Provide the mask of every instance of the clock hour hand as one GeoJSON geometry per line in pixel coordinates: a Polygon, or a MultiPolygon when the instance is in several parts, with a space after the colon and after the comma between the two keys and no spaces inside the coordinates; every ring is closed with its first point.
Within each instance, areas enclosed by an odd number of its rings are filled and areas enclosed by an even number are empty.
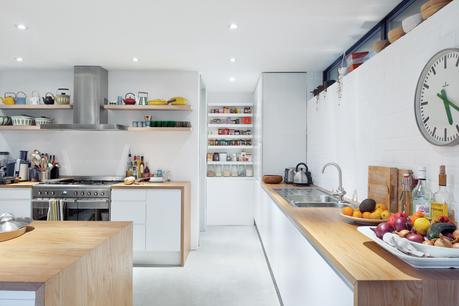
{"type": "Polygon", "coordinates": [[[458,106],[454,103],[448,99],[445,89],[442,89],[441,92],[441,94],[437,94],[437,96],[438,96],[444,101],[456,110],[459,111],[459,106],[458,106]]]}
{"type": "Polygon", "coordinates": [[[442,88],[441,93],[437,93],[437,95],[443,102],[447,116],[449,124],[451,125],[453,124],[453,120],[450,107],[450,101],[448,101],[445,90],[443,89],[442,88]]]}

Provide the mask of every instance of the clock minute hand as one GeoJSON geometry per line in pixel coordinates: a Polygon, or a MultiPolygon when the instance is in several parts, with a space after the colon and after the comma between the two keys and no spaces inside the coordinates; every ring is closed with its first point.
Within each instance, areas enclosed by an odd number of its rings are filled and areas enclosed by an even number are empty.
{"type": "Polygon", "coordinates": [[[452,107],[456,110],[459,111],[459,106],[456,105],[456,104],[449,100],[449,98],[448,98],[445,90],[443,89],[441,90],[442,100],[444,100],[452,107]]]}
{"type": "Polygon", "coordinates": [[[453,120],[450,108],[450,105],[446,95],[446,93],[444,89],[442,89],[441,94],[439,93],[437,93],[437,95],[443,102],[447,116],[449,124],[451,125],[453,124],[453,120]]]}

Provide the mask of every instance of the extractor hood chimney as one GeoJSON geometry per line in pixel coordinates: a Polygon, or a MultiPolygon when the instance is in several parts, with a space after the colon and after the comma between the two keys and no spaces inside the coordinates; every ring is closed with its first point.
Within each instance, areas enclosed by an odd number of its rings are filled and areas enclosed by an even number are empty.
{"type": "Polygon", "coordinates": [[[63,130],[83,130],[94,131],[127,130],[126,126],[114,124],[108,124],[108,115],[103,106],[107,100],[108,92],[108,71],[99,66],[74,66],[74,93],[73,116],[73,123],[67,124],[52,124],[42,125],[40,129],[63,130]]]}

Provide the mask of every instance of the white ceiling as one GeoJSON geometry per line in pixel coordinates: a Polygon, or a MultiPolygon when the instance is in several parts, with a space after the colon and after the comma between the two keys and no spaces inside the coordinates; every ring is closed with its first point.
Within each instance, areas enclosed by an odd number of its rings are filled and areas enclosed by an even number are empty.
{"type": "Polygon", "coordinates": [[[1,39],[0,58],[0,68],[29,67],[68,67],[77,64],[88,64],[101,65],[108,69],[167,69],[196,70],[201,72],[209,91],[252,91],[260,73],[266,71],[320,71],[327,67],[339,54],[398,4],[400,0],[189,0],[20,0],[7,1],[0,1],[0,35],[1,39]],[[18,31],[13,25],[23,23],[30,27],[27,31],[18,31]],[[227,26],[234,21],[240,27],[235,31],[230,31],[227,26]],[[15,57],[24,57],[24,63],[15,62],[15,57]],[[229,83],[229,76],[234,76],[237,82],[229,83]],[[236,64],[229,61],[230,57],[238,58],[236,64]],[[132,62],[133,57],[139,57],[139,63],[132,62]]]}

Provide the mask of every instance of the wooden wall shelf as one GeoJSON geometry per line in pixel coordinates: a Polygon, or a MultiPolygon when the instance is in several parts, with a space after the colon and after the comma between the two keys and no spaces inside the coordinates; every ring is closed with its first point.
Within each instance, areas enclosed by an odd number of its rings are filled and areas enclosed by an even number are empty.
{"type": "Polygon", "coordinates": [[[28,104],[20,104],[8,105],[0,104],[0,109],[2,110],[6,110],[10,109],[15,110],[45,110],[72,109],[74,105],[70,104],[66,105],[56,104],[49,105],[43,104],[34,105],[28,104]]]}
{"type": "Polygon", "coordinates": [[[189,127],[128,127],[128,131],[133,132],[191,132],[193,128],[189,127]]]}
{"type": "Polygon", "coordinates": [[[1,130],[10,131],[27,131],[36,130],[40,130],[40,127],[35,125],[29,126],[18,126],[11,125],[7,126],[0,126],[0,132],[1,130]]]}
{"type": "Polygon", "coordinates": [[[104,105],[103,108],[107,110],[129,110],[134,111],[132,110],[139,111],[191,111],[192,109],[190,105],[104,105]]]}

